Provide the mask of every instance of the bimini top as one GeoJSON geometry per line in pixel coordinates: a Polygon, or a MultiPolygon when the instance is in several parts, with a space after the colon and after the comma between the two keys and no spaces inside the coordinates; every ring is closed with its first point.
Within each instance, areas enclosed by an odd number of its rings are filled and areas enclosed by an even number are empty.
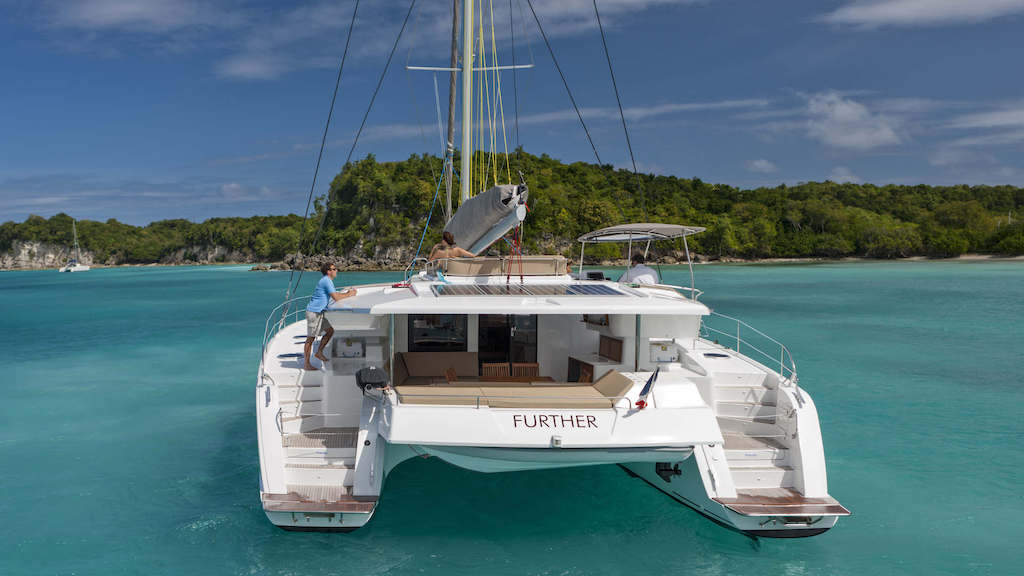
{"type": "Polygon", "coordinates": [[[590,232],[578,238],[579,242],[585,243],[620,242],[634,241],[661,240],[670,239],[692,235],[705,231],[704,227],[687,226],[671,224],[651,223],[632,223],[609,227],[590,232]]]}

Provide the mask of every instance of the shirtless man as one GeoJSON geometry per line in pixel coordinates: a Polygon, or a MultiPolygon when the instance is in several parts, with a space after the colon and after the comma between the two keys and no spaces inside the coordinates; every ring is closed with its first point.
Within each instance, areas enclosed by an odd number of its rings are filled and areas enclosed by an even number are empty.
{"type": "Polygon", "coordinates": [[[311,364],[310,359],[313,344],[316,338],[320,333],[324,334],[315,356],[323,362],[328,362],[323,352],[334,333],[334,329],[324,316],[324,312],[332,300],[337,301],[357,295],[356,290],[351,288],[341,292],[335,288],[333,281],[339,271],[334,264],[325,263],[321,265],[320,270],[323,276],[317,284],[306,310],[307,328],[307,337],[304,347],[305,370],[316,370],[317,368],[311,364]]]}
{"type": "Polygon", "coordinates": [[[430,261],[445,258],[451,258],[462,257],[473,258],[473,254],[457,245],[453,236],[450,232],[444,231],[442,236],[443,240],[432,248],[429,258],[430,261]]]}

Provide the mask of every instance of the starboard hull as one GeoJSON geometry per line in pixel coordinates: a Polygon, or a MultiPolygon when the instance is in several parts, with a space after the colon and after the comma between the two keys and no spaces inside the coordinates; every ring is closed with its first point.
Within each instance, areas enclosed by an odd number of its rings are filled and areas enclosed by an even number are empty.
{"type": "Polygon", "coordinates": [[[671,473],[659,472],[656,464],[636,462],[621,465],[629,473],[723,527],[754,537],[777,538],[798,538],[819,535],[832,528],[839,517],[835,515],[803,516],[742,516],[709,497],[700,475],[696,458],[690,458],[682,462],[670,462],[679,466],[671,473]]]}

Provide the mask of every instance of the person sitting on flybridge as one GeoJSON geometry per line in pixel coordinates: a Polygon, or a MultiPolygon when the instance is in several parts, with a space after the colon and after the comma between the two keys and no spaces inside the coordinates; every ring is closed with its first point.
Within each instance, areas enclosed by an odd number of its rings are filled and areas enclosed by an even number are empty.
{"type": "Polygon", "coordinates": [[[321,264],[320,270],[323,276],[317,284],[306,310],[307,328],[307,337],[304,347],[304,356],[305,362],[304,369],[309,370],[318,369],[309,362],[313,344],[318,334],[324,334],[315,356],[323,362],[328,362],[323,353],[324,349],[330,341],[334,333],[334,329],[324,316],[324,312],[332,300],[336,301],[357,295],[355,288],[348,288],[343,291],[338,291],[335,287],[333,281],[338,272],[336,266],[330,263],[321,264]]]}
{"type": "Polygon", "coordinates": [[[475,256],[472,253],[458,246],[451,232],[444,231],[442,237],[442,242],[435,245],[432,249],[429,258],[431,261],[444,258],[449,258],[464,257],[471,258],[475,256]]]}
{"type": "Polygon", "coordinates": [[[660,284],[660,278],[656,270],[645,265],[645,258],[642,254],[638,253],[633,255],[631,259],[632,265],[617,281],[623,283],[656,284],[660,284]]]}

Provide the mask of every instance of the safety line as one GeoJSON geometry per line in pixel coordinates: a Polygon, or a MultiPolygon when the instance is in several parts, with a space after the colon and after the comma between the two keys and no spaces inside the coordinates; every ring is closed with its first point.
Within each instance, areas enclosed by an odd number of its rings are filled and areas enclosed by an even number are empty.
{"type": "MultiPolygon", "coordinates": [[[[328,134],[342,75],[354,28],[355,19],[361,0],[357,0],[354,7],[343,53],[339,67],[335,85],[318,155],[314,174],[300,231],[300,235],[297,247],[295,260],[298,261],[302,248],[302,243],[305,236],[305,230],[313,195],[318,177],[318,173],[326,143],[326,138],[328,134]]],[[[290,273],[288,285],[284,300],[290,300],[292,291],[292,280],[294,276],[294,265],[290,273]]],[[[287,314],[287,304],[284,308],[284,314],[287,314]]],[[[294,285],[297,289],[298,282],[294,285]]]]}
{"type": "MultiPolygon", "coordinates": [[[[386,62],[385,66],[378,81],[347,156],[344,166],[348,166],[366,124],[368,117],[391,64],[392,60],[416,3],[418,0],[412,0],[386,62]]],[[[320,222],[310,250],[311,254],[315,252],[316,247],[329,211],[330,199],[330,190],[328,195],[320,222]]],[[[295,284],[297,290],[305,269],[304,265],[295,284]]]]}
{"type": "Polygon", "coordinates": [[[592,0],[606,58],[613,86],[624,131],[625,137],[631,160],[633,169],[641,199],[641,205],[644,221],[647,221],[647,217],[645,197],[641,179],[637,169],[637,165],[632,147],[631,142],[616,80],[613,69],[609,51],[604,32],[597,5],[597,0],[592,0]]]}

